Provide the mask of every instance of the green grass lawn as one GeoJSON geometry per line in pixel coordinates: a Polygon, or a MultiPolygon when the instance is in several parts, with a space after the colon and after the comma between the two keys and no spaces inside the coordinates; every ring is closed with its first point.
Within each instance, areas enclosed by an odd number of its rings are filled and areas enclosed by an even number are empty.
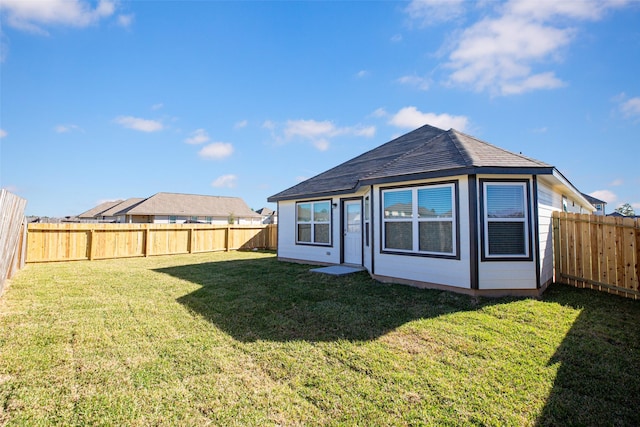
{"type": "Polygon", "coordinates": [[[235,252],[135,259],[27,265],[12,281],[0,301],[0,425],[427,425],[640,425],[640,302],[558,285],[551,286],[542,299],[475,299],[467,296],[375,282],[364,272],[338,278],[309,272],[310,266],[277,262],[273,253],[235,252]]]}

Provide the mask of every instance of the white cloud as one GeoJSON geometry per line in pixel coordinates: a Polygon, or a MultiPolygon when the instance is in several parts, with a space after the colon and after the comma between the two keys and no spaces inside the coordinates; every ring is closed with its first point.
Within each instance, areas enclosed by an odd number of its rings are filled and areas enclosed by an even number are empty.
{"type": "Polygon", "coordinates": [[[372,112],[370,116],[374,117],[379,118],[387,117],[388,115],[387,111],[383,108],[379,108],[372,112]]]}
{"type": "Polygon", "coordinates": [[[411,86],[415,87],[420,90],[425,91],[429,89],[431,82],[429,79],[421,77],[414,75],[409,75],[407,76],[400,77],[397,81],[402,84],[411,86]]]}
{"type": "Polygon", "coordinates": [[[375,126],[362,126],[360,125],[348,127],[338,127],[333,123],[329,121],[303,120],[289,120],[284,131],[286,137],[289,139],[297,136],[308,139],[312,139],[320,137],[333,137],[343,135],[350,135],[370,137],[375,135],[375,126]]]}
{"type": "Polygon", "coordinates": [[[301,120],[288,120],[284,133],[287,138],[292,138],[296,136],[311,139],[322,136],[335,136],[337,133],[337,129],[333,123],[329,121],[301,120]]]}
{"type": "Polygon", "coordinates": [[[223,175],[215,179],[211,184],[212,187],[219,188],[235,188],[237,184],[237,176],[232,174],[226,174],[228,175],[223,175]]]}
{"type": "Polygon", "coordinates": [[[369,75],[370,74],[369,71],[365,70],[360,70],[356,75],[357,78],[363,78],[369,75]]]}
{"type": "Polygon", "coordinates": [[[2,6],[7,16],[8,25],[21,30],[42,34],[49,34],[41,27],[48,25],[60,25],[78,27],[86,27],[112,15],[115,10],[115,1],[101,0],[94,9],[89,2],[81,0],[49,0],[45,1],[13,0],[2,0],[2,6]]]}
{"type": "Polygon", "coordinates": [[[245,120],[240,121],[234,124],[234,128],[237,129],[245,128],[248,124],[248,120],[245,119],[245,120]]]}
{"type": "Polygon", "coordinates": [[[80,131],[82,130],[79,126],[71,124],[67,125],[58,125],[54,127],[54,131],[57,133],[67,133],[73,131],[80,131]]]}
{"type": "Polygon", "coordinates": [[[4,129],[0,129],[0,139],[5,138],[8,134],[4,129]]]}
{"type": "Polygon", "coordinates": [[[391,37],[391,41],[395,43],[399,42],[403,40],[403,36],[400,34],[395,34],[395,35],[391,37]]]}
{"type": "Polygon", "coordinates": [[[621,111],[626,118],[640,117],[640,97],[635,97],[625,101],[621,103],[620,108],[621,111]]]}
{"type": "Polygon", "coordinates": [[[159,121],[152,120],[139,118],[130,116],[118,116],[114,121],[124,127],[144,132],[154,132],[162,130],[164,128],[163,124],[159,121]]]}
{"type": "Polygon", "coordinates": [[[616,179],[609,184],[609,186],[620,186],[624,184],[624,183],[623,179],[619,178],[617,179],[616,179]]]}
{"type": "Polygon", "coordinates": [[[151,110],[156,111],[161,109],[165,106],[164,105],[163,103],[156,103],[151,106],[151,110]]]}
{"type": "Polygon", "coordinates": [[[219,142],[215,142],[204,147],[199,151],[198,155],[203,158],[208,159],[218,160],[223,159],[230,156],[234,151],[233,147],[231,143],[219,142]]]}
{"type": "Polygon", "coordinates": [[[419,25],[426,26],[446,21],[457,18],[464,13],[464,0],[412,0],[406,8],[405,11],[413,21],[417,21],[419,25]]]}
{"type": "Polygon", "coordinates": [[[609,204],[612,204],[616,202],[618,198],[616,194],[609,190],[598,190],[593,192],[589,193],[589,195],[596,198],[604,201],[609,204]]]}
{"type": "Polygon", "coordinates": [[[207,132],[203,129],[198,129],[191,133],[191,136],[185,139],[184,142],[188,144],[202,144],[207,142],[211,139],[210,138],[207,132]]]}
{"type": "Polygon", "coordinates": [[[344,136],[364,137],[369,138],[375,136],[377,130],[375,126],[368,126],[360,124],[353,126],[347,126],[341,127],[337,126],[331,121],[327,120],[323,121],[299,119],[301,120],[287,120],[283,125],[267,119],[262,125],[262,128],[269,130],[272,138],[276,144],[284,144],[295,141],[303,141],[308,142],[317,149],[321,151],[325,151],[329,149],[333,138],[344,136]]]}
{"type": "MultiPolygon", "coordinates": [[[[608,10],[625,5],[627,0],[604,1],[600,0],[559,1],[512,0],[495,7],[497,14],[484,18],[468,27],[455,36],[447,65],[451,72],[447,81],[452,85],[466,87],[479,92],[488,92],[494,95],[515,95],[542,89],[554,89],[566,85],[552,70],[538,70],[539,65],[559,61],[563,52],[576,37],[578,33],[574,25],[582,21],[594,21],[600,19],[608,10]]],[[[406,12],[411,16],[411,10],[406,12]]]]}
{"type": "Polygon", "coordinates": [[[640,202],[632,202],[631,205],[636,213],[637,216],[640,209],[640,202]]]}
{"type": "Polygon", "coordinates": [[[464,116],[455,116],[447,114],[425,113],[421,112],[413,106],[403,108],[390,118],[389,123],[395,126],[403,128],[417,128],[426,124],[447,130],[453,128],[459,131],[465,131],[468,125],[468,118],[464,116]]]}
{"type": "Polygon", "coordinates": [[[324,139],[317,139],[319,140],[314,140],[313,143],[314,147],[318,149],[320,151],[324,151],[328,150],[330,146],[330,142],[328,140],[324,139]]]}
{"type": "Polygon", "coordinates": [[[118,25],[119,25],[125,28],[129,28],[133,23],[134,19],[134,15],[133,14],[129,14],[127,15],[119,15],[117,19],[118,25]]]}

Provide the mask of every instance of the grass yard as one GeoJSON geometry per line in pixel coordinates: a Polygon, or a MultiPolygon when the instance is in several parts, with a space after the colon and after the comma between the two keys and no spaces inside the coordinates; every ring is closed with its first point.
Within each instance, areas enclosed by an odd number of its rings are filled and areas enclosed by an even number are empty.
{"type": "Polygon", "coordinates": [[[342,278],[309,273],[309,266],[277,262],[273,253],[234,252],[135,259],[27,265],[12,281],[0,301],[0,425],[450,425],[542,426],[547,425],[640,425],[640,302],[555,284],[542,299],[477,299],[450,293],[379,284],[362,272],[342,278]]]}

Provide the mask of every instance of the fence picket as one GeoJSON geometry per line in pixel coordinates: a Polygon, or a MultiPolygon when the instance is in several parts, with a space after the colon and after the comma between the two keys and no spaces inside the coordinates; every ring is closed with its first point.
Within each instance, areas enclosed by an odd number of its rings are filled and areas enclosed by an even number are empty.
{"type": "Polygon", "coordinates": [[[557,229],[554,235],[554,246],[556,250],[556,281],[579,287],[587,287],[638,299],[640,298],[640,221],[628,218],[603,217],[592,215],[567,214],[563,212],[554,212],[553,216],[557,229]]]}
{"type": "Polygon", "coordinates": [[[42,262],[101,259],[193,253],[256,248],[276,249],[277,241],[277,226],[272,224],[255,226],[247,225],[223,225],[163,224],[29,224],[26,262],[42,262]]]}

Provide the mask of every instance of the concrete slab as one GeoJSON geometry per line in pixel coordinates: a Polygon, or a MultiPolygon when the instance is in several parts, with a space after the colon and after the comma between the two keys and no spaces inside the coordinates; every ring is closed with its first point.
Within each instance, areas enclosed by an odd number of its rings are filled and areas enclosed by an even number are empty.
{"type": "Polygon", "coordinates": [[[326,274],[339,276],[353,273],[365,270],[363,267],[359,267],[340,265],[334,265],[332,266],[311,269],[310,271],[313,272],[326,274]]]}

